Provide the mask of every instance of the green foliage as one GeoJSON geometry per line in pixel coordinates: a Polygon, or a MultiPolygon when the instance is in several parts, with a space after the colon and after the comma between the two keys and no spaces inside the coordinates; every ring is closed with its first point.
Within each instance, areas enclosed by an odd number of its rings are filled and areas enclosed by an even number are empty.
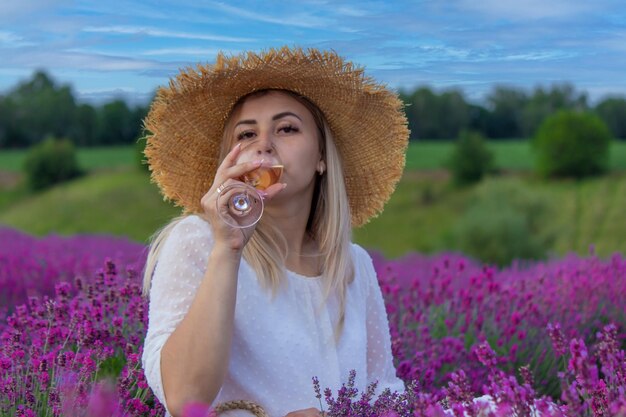
{"type": "MultiPolygon", "coordinates": [[[[48,136],[66,137],[79,147],[106,146],[134,143],[141,133],[142,122],[148,111],[148,106],[131,106],[118,98],[98,107],[78,102],[70,86],[60,84],[44,71],[36,71],[30,79],[19,84],[5,95],[0,95],[0,149],[25,148],[38,143],[48,136]]],[[[562,109],[589,110],[586,95],[576,91],[571,84],[556,84],[547,88],[539,86],[532,91],[526,91],[508,86],[496,85],[488,95],[485,105],[468,103],[462,90],[453,89],[436,91],[424,85],[412,90],[399,92],[404,103],[412,140],[439,140],[456,138],[465,129],[481,132],[485,137],[503,139],[525,137],[535,134],[537,128],[546,117],[562,109]]],[[[615,137],[626,138],[626,100],[622,98],[610,98],[601,102],[594,110],[608,125],[615,137]]]]}
{"type": "Polygon", "coordinates": [[[533,136],[546,118],[560,110],[566,109],[584,111],[587,107],[587,99],[586,94],[576,92],[574,86],[565,82],[564,84],[555,84],[549,89],[545,89],[540,86],[535,89],[533,94],[529,97],[522,110],[522,121],[521,125],[522,131],[522,136],[527,137],[533,136]]]}
{"type": "Polygon", "coordinates": [[[405,111],[406,112],[412,139],[447,139],[457,137],[461,129],[469,125],[470,119],[469,107],[462,93],[457,90],[449,90],[438,94],[426,87],[422,87],[411,93],[401,93],[401,97],[406,104],[405,111]]]}
{"type": "Polygon", "coordinates": [[[493,169],[494,157],[492,152],[488,149],[486,141],[482,135],[476,132],[464,131],[457,141],[448,163],[448,167],[451,171],[454,183],[458,185],[468,185],[479,181],[489,172],[493,169]]]}
{"type": "Polygon", "coordinates": [[[555,238],[554,231],[548,227],[548,220],[550,215],[549,202],[544,198],[532,192],[519,181],[504,181],[502,182],[487,182],[476,192],[467,209],[458,221],[448,237],[448,245],[486,262],[494,263],[501,266],[507,265],[514,259],[540,259],[545,257],[555,238]]]}
{"type": "Polygon", "coordinates": [[[24,169],[29,187],[33,190],[41,190],[76,177],[82,174],[77,162],[76,153],[73,145],[68,139],[59,139],[49,138],[39,144],[32,147],[29,151],[24,162],[24,169]]]}
{"type": "Polygon", "coordinates": [[[609,162],[609,151],[611,143],[611,134],[607,127],[598,116],[592,114],[563,110],[546,119],[532,141],[533,149],[536,154],[536,171],[542,177],[570,177],[581,178],[601,174],[607,171],[609,162]]]}
{"type": "Polygon", "coordinates": [[[126,143],[133,143],[140,134],[141,128],[141,123],[147,112],[147,109],[139,108],[131,110],[123,100],[116,100],[106,104],[98,111],[98,122],[97,143],[104,145],[126,143]]]}
{"type": "Polygon", "coordinates": [[[16,116],[16,106],[13,100],[9,97],[4,97],[0,96],[0,149],[5,149],[19,146],[18,124],[18,119],[16,116]]]}
{"type": "Polygon", "coordinates": [[[38,143],[49,136],[69,138],[76,146],[87,146],[121,144],[130,144],[139,136],[141,122],[147,113],[147,107],[138,106],[130,109],[123,100],[116,100],[99,107],[94,107],[88,104],[78,104],[69,85],[58,85],[45,71],[37,71],[31,79],[19,84],[6,95],[0,97],[0,148],[26,148],[38,143]]]}
{"type": "Polygon", "coordinates": [[[596,114],[606,123],[615,138],[619,138],[626,139],[626,98],[607,98],[598,104],[595,109],[596,114]]]}
{"type": "Polygon", "coordinates": [[[488,117],[486,135],[491,138],[521,137],[523,129],[522,124],[523,115],[522,113],[528,101],[528,96],[523,90],[504,86],[496,86],[493,90],[487,97],[488,106],[490,110],[488,117]]]}
{"type": "Polygon", "coordinates": [[[74,123],[71,129],[73,141],[76,145],[82,147],[93,146],[97,144],[98,123],[97,122],[98,118],[96,109],[88,104],[82,104],[76,108],[74,118],[74,123]]]}
{"type": "Polygon", "coordinates": [[[114,379],[119,377],[124,367],[127,363],[127,359],[124,352],[118,352],[118,354],[114,356],[107,357],[104,361],[100,363],[97,371],[98,379],[100,380],[109,378],[114,379]]]}

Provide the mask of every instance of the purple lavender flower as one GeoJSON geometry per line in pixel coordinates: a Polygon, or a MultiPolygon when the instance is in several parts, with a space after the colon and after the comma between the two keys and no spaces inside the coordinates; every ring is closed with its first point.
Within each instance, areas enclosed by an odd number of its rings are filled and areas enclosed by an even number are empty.
{"type": "MultiPolygon", "coordinates": [[[[375,399],[376,382],[360,393],[354,386],[354,372],[334,398],[330,389],[321,389],[317,380],[312,379],[317,400],[326,402],[328,416],[426,416],[475,415],[483,411],[497,415],[523,415],[537,410],[542,415],[618,415],[626,410],[626,362],[623,348],[626,335],[623,296],[626,292],[626,260],[618,253],[607,260],[572,256],[550,262],[512,266],[503,270],[477,263],[456,253],[426,257],[415,254],[395,261],[373,255],[390,321],[391,346],[398,374],[408,386],[404,393],[385,391],[375,399]],[[475,400],[486,393],[489,401],[475,400]]],[[[39,415],[44,408],[53,416],[70,415],[96,407],[113,416],[162,416],[165,412],[148,387],[140,365],[142,343],[147,323],[147,305],[141,294],[140,272],[146,248],[120,239],[89,237],[35,239],[19,232],[1,229],[0,235],[11,239],[12,246],[0,244],[0,284],[4,290],[0,297],[5,310],[0,323],[0,406],[11,415],[39,415]],[[114,392],[100,384],[108,379],[115,385],[114,392]]]]}

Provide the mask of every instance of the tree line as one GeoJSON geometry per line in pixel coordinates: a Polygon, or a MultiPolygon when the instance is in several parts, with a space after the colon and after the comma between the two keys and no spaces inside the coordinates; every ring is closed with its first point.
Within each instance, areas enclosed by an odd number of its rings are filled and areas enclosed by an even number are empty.
{"type": "Polygon", "coordinates": [[[49,75],[42,71],[38,71],[27,81],[19,84],[5,95],[0,97],[0,148],[25,148],[44,141],[47,137],[68,138],[74,145],[83,147],[128,144],[134,143],[142,134],[142,122],[148,111],[148,106],[129,107],[124,100],[114,100],[100,106],[78,103],[69,85],[58,85],[49,75]]]}
{"type": "Polygon", "coordinates": [[[467,130],[479,132],[485,137],[493,139],[527,138],[533,136],[545,119],[561,110],[569,110],[594,113],[605,123],[615,138],[626,139],[626,97],[607,97],[590,107],[586,93],[578,92],[569,82],[546,87],[536,87],[531,93],[519,88],[507,86],[495,86],[486,97],[484,105],[468,103],[460,90],[452,89],[438,94],[427,87],[421,87],[412,92],[401,91],[400,95],[404,103],[412,139],[444,139],[457,138],[462,131],[467,130]]]}
{"type": "MultiPolygon", "coordinates": [[[[607,97],[594,106],[590,106],[586,93],[578,92],[571,84],[563,83],[546,87],[537,87],[531,92],[509,86],[495,86],[485,99],[483,104],[469,103],[461,90],[453,89],[437,92],[426,86],[419,87],[412,91],[400,90],[400,96],[404,103],[412,139],[439,139],[443,140],[457,138],[462,131],[471,130],[493,139],[526,138],[532,136],[546,117],[564,109],[593,112],[605,122],[614,137],[626,139],[626,97],[607,97]]],[[[142,121],[148,110],[148,105],[130,108],[124,100],[115,100],[99,106],[78,103],[69,85],[59,85],[45,71],[37,71],[31,78],[0,96],[0,149],[29,147],[49,137],[67,138],[79,147],[133,144],[143,133],[142,121]]]]}

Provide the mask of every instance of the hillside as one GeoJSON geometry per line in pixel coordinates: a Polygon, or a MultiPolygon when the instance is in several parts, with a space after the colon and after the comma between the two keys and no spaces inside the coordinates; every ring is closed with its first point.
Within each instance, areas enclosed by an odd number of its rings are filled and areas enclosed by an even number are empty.
{"type": "MultiPolygon", "coordinates": [[[[608,176],[579,182],[566,180],[547,182],[536,182],[529,176],[511,174],[489,178],[476,186],[461,190],[450,188],[446,171],[409,171],[403,177],[383,214],[364,227],[355,231],[355,241],[368,248],[379,250],[389,257],[398,257],[412,250],[428,253],[456,249],[454,230],[470,208],[481,201],[495,198],[507,190],[519,195],[532,195],[533,200],[540,200],[548,213],[540,227],[556,234],[550,251],[557,256],[572,250],[586,255],[590,244],[595,244],[596,252],[603,257],[617,251],[626,253],[626,222],[623,217],[626,206],[626,173],[616,172],[608,176]]],[[[127,236],[140,242],[146,242],[150,235],[180,211],[162,201],[155,185],[150,183],[146,174],[129,168],[112,172],[98,172],[39,194],[23,196],[0,212],[0,223],[38,235],[50,234],[102,233],[127,236]]]]}

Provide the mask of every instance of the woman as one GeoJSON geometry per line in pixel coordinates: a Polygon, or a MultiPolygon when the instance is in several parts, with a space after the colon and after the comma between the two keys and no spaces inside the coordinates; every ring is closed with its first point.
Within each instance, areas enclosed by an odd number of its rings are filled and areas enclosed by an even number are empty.
{"type": "Polygon", "coordinates": [[[330,52],[283,48],[258,54],[250,53],[228,58],[218,54],[216,64],[182,72],[168,87],[160,90],[145,122],[149,133],[146,155],[153,175],[164,196],[184,208],[184,214],[165,227],[152,242],[145,273],[144,290],[150,295],[149,322],[142,361],[149,384],[170,415],[180,416],[185,403],[202,401],[213,405],[232,400],[250,400],[260,405],[273,417],[319,416],[311,378],[317,376],[321,386],[339,390],[353,368],[357,373],[356,386],[361,390],[374,380],[379,380],[378,394],[385,388],[403,391],[404,385],[395,375],[387,316],[371,259],[361,247],[351,243],[351,226],[359,227],[381,211],[402,173],[408,134],[400,100],[394,94],[363,75],[363,71],[330,52]],[[279,182],[264,190],[265,211],[259,223],[247,228],[230,227],[219,215],[228,212],[227,203],[216,200],[228,185],[239,182],[241,175],[261,166],[277,163],[284,166],[279,182]]]}

